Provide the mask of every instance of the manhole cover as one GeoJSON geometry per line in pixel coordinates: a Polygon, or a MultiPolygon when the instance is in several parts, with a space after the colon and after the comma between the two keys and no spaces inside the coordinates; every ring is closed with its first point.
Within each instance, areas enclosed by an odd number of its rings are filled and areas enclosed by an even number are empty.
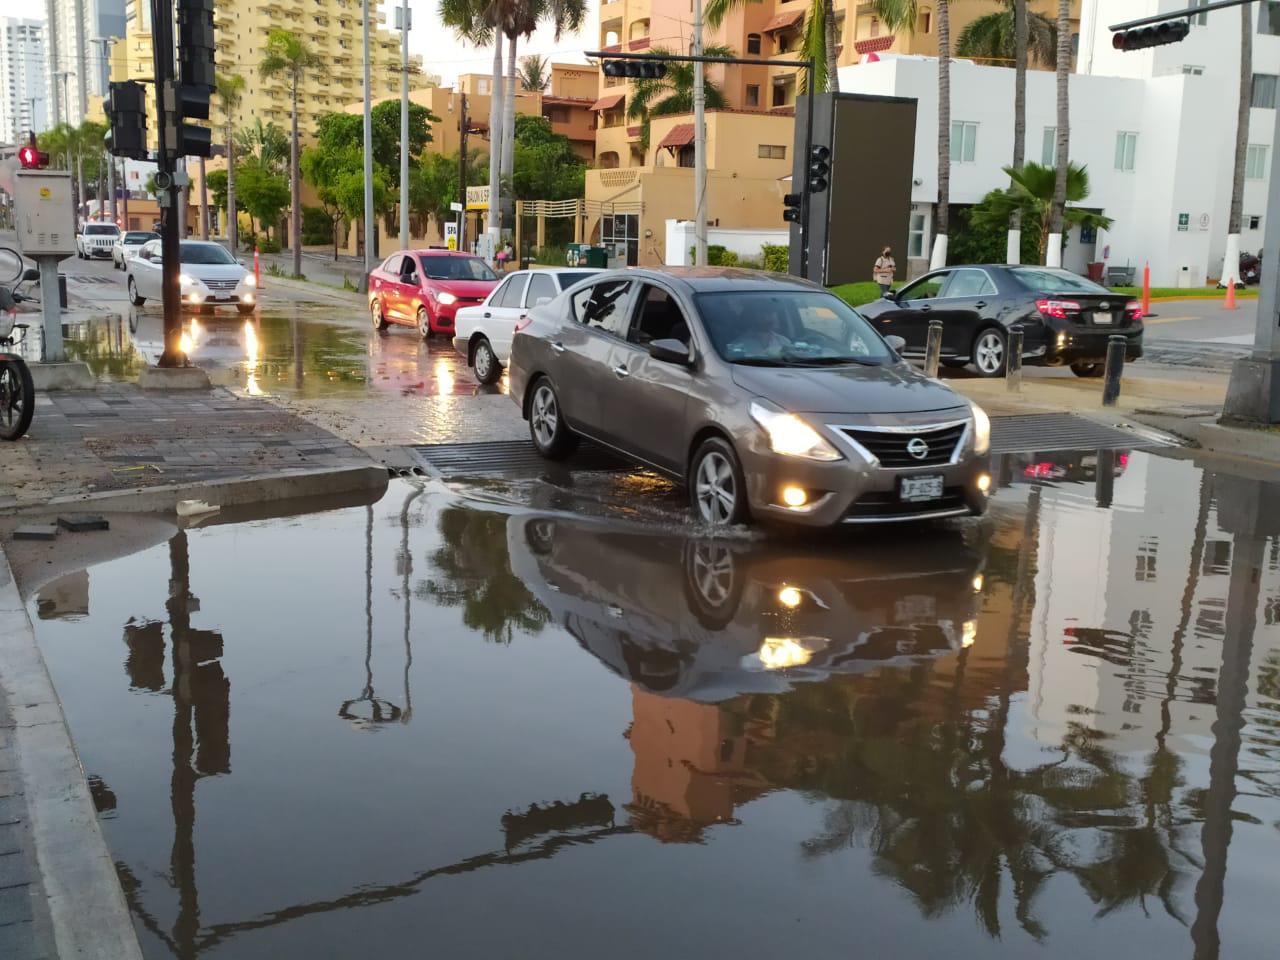
{"type": "Polygon", "coordinates": [[[992,417],[992,454],[1073,450],[1128,449],[1161,445],[1157,440],[1101,424],[1073,414],[1056,413],[992,417]]]}
{"type": "MultiPolygon", "coordinates": [[[[424,464],[446,476],[460,476],[497,473],[540,473],[552,465],[538,454],[529,440],[426,445],[415,446],[411,449],[424,464]]],[[[563,462],[562,467],[570,470],[591,471],[626,469],[629,464],[605,450],[589,443],[583,443],[575,453],[563,462]]]]}

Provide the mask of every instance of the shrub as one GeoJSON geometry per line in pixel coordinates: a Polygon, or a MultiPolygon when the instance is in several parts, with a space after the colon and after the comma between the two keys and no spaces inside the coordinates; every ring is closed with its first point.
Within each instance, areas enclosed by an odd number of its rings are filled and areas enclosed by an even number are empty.
{"type": "Polygon", "coordinates": [[[556,266],[564,266],[567,262],[567,248],[563,246],[550,246],[534,248],[530,255],[531,259],[539,265],[556,266]]]}
{"type": "Polygon", "coordinates": [[[281,249],[280,243],[277,239],[269,237],[264,237],[257,240],[258,250],[262,253],[266,253],[275,254],[280,253],[281,249]]]}
{"type": "MultiPolygon", "coordinates": [[[[738,257],[736,252],[729,250],[722,245],[710,244],[707,247],[707,265],[716,266],[734,266],[738,264],[738,257]]],[[[696,264],[696,247],[690,247],[690,262],[696,264]]]]}
{"type": "Polygon", "coordinates": [[[333,222],[329,216],[322,208],[310,206],[304,206],[302,210],[302,238],[304,245],[333,244],[333,222]]]}
{"type": "Polygon", "coordinates": [[[789,246],[778,244],[763,244],[762,249],[763,266],[765,270],[783,273],[787,272],[789,268],[789,246]]]}

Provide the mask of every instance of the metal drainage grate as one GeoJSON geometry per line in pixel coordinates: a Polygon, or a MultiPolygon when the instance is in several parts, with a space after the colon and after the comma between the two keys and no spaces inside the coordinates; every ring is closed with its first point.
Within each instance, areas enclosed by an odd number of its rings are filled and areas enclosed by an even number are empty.
{"type": "Polygon", "coordinates": [[[1067,413],[1053,413],[992,417],[992,454],[1070,450],[1127,449],[1161,445],[1156,439],[1096,423],[1086,418],[1067,413]]]}
{"type": "Polygon", "coordinates": [[[560,464],[553,464],[540,456],[529,440],[514,441],[496,441],[414,446],[412,451],[428,467],[446,476],[462,476],[493,473],[516,474],[540,473],[555,465],[569,470],[590,471],[627,469],[628,464],[602,448],[584,442],[575,453],[560,464]]]}

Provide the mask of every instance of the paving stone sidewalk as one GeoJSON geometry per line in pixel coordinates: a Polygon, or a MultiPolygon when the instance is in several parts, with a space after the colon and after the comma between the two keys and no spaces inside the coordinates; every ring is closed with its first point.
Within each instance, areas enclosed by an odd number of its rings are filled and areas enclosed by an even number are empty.
{"type": "Polygon", "coordinates": [[[336,435],[267,401],[233,394],[225,389],[173,392],[144,391],[132,384],[104,384],[94,391],[38,394],[33,424],[26,438],[0,447],[0,508],[44,502],[53,497],[268,474],[289,469],[336,469],[369,464],[369,457],[336,435]]]}

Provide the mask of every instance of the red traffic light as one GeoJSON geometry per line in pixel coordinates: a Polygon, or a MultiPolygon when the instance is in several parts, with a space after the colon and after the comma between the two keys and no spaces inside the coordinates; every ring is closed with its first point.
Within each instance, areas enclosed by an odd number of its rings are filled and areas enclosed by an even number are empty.
{"type": "Polygon", "coordinates": [[[25,169],[41,169],[47,166],[49,159],[48,154],[42,153],[37,150],[35,146],[27,145],[19,149],[18,154],[20,166],[25,169]]]}

